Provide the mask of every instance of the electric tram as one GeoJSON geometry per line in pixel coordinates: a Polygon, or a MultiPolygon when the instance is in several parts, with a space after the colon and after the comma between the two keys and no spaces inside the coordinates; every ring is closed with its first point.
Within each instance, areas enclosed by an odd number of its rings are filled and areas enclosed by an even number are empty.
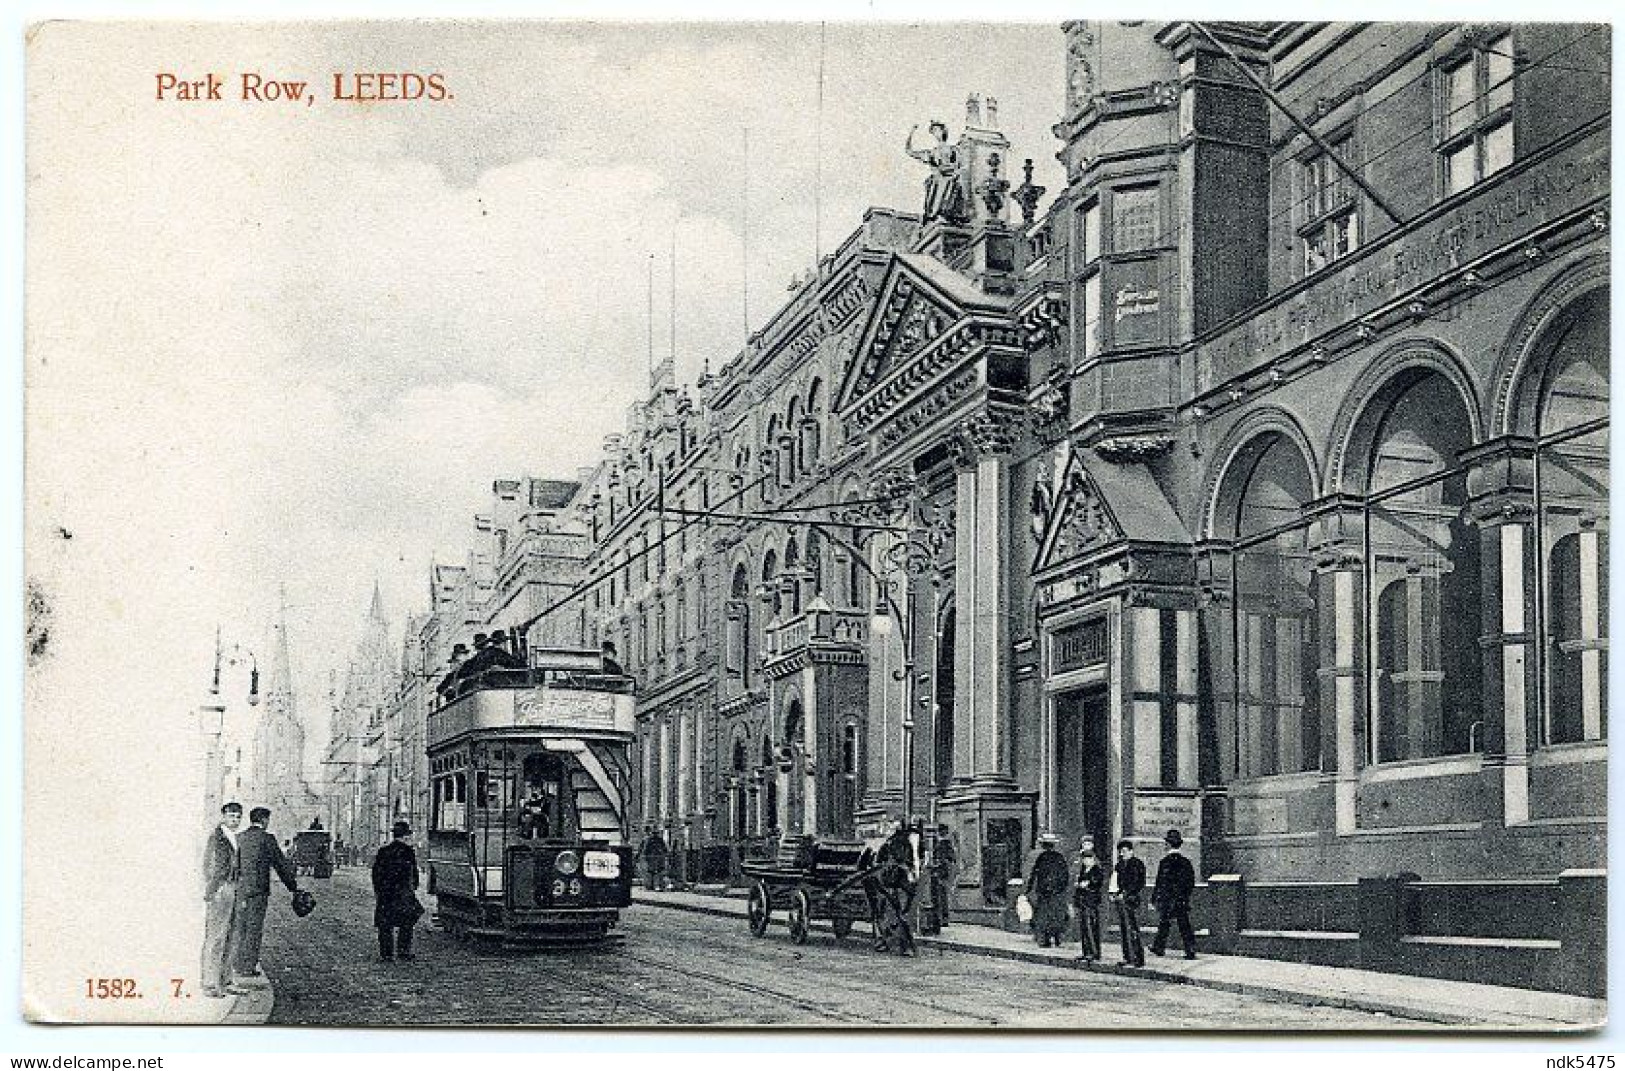
{"type": "Polygon", "coordinates": [[[609,941],[621,908],[629,906],[634,857],[627,841],[625,808],[631,792],[630,748],[634,734],[633,681],[593,650],[531,650],[528,662],[515,656],[447,677],[428,719],[427,743],[432,789],[427,892],[436,897],[441,924],[454,938],[495,941],[507,946],[576,945],[609,941]]]}

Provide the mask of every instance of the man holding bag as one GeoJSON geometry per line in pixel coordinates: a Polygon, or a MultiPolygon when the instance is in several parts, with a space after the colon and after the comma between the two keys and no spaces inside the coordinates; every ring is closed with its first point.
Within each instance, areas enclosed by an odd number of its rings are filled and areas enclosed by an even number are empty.
{"type": "Polygon", "coordinates": [[[1039,838],[1040,850],[1032,866],[1027,883],[1027,894],[1032,912],[1032,928],[1039,947],[1061,947],[1068,921],[1067,895],[1072,881],[1065,858],[1056,850],[1060,839],[1056,834],[1046,833],[1039,838]]]}
{"type": "Polygon", "coordinates": [[[374,920],[378,935],[381,961],[412,960],[413,928],[424,911],[415,894],[419,881],[419,872],[414,850],[409,843],[412,831],[407,821],[396,821],[392,827],[393,840],[378,850],[371,873],[376,903],[374,920]]]}

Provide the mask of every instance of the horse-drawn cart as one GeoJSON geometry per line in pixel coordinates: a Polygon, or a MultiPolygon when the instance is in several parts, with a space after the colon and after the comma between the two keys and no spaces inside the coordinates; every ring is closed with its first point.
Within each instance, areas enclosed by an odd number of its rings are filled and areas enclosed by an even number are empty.
{"type": "Polygon", "coordinates": [[[785,909],[791,938],[798,945],[806,941],[812,919],[828,919],[836,938],[846,938],[855,920],[873,921],[873,907],[863,882],[873,871],[875,855],[873,846],[856,841],[815,841],[811,836],[785,836],[774,859],[744,860],[740,869],[752,880],[747,915],[751,933],[758,937],[765,935],[774,909],[785,909]]]}

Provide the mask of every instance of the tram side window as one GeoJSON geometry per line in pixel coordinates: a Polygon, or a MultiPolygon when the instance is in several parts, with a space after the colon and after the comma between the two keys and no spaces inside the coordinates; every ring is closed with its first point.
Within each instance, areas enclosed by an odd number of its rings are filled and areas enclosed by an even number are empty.
{"type": "Polygon", "coordinates": [[[438,779],[436,787],[437,815],[436,828],[445,831],[462,831],[466,826],[466,778],[464,774],[459,773],[438,779]]]}

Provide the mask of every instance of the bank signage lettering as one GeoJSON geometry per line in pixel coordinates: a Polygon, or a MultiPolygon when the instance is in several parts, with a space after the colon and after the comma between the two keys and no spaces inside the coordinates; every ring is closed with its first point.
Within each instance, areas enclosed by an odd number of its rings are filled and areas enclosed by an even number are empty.
{"type": "Polygon", "coordinates": [[[1204,348],[1198,361],[1203,390],[1249,369],[1271,362],[1287,350],[1377,308],[1407,292],[1607,193],[1610,184],[1606,132],[1582,140],[1496,189],[1391,242],[1347,271],[1330,270],[1326,278],[1284,303],[1262,311],[1204,348]]]}
{"type": "Polygon", "coordinates": [[[1107,658],[1108,639],[1106,618],[1098,617],[1056,632],[1052,644],[1052,672],[1061,673],[1104,664],[1107,658]]]}

